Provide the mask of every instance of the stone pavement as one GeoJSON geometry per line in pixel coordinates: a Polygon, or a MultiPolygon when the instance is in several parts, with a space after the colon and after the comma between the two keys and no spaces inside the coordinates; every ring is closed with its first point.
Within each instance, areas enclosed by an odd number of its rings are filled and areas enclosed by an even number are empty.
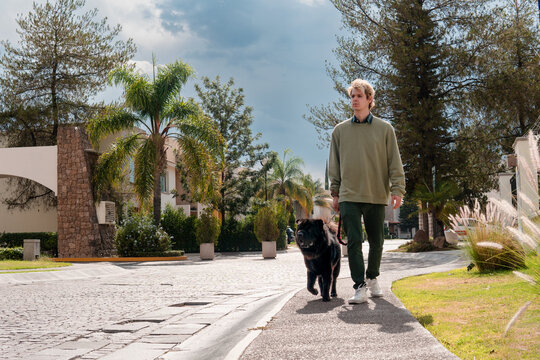
{"type": "MultiPolygon", "coordinates": [[[[188,261],[172,262],[102,264],[79,264],[53,272],[0,274],[0,359],[7,359],[163,359],[211,359],[238,358],[256,335],[261,334],[246,351],[245,358],[254,358],[252,351],[259,340],[263,341],[268,332],[259,330],[285,305],[284,311],[294,303],[303,308],[307,304],[298,302],[305,284],[305,269],[300,252],[294,248],[279,253],[276,260],[264,260],[259,253],[217,254],[215,261],[200,261],[197,255],[188,255],[188,261]]],[[[435,259],[431,254],[408,254],[384,253],[383,266],[389,273],[403,275],[420,268],[429,273],[440,260],[456,268],[456,255],[435,259]]],[[[348,264],[344,257],[340,285],[347,288],[348,264]]],[[[385,249],[396,247],[399,241],[387,241],[385,249]]],[[[342,290],[340,298],[345,299],[348,294],[342,290]]],[[[296,334],[282,334],[292,338],[296,334]]]]}

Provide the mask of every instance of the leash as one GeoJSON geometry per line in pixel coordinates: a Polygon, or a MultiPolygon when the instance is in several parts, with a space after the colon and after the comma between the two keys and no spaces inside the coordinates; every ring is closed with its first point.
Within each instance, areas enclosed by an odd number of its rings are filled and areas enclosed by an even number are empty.
{"type": "Polygon", "coordinates": [[[338,225],[337,238],[339,243],[342,245],[347,246],[347,243],[342,240],[341,235],[341,228],[342,222],[341,215],[339,216],[338,225]]]}

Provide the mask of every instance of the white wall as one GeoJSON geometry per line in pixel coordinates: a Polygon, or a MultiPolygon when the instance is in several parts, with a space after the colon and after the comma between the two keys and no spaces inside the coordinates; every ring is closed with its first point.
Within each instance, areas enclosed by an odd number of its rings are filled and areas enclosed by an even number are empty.
{"type": "MultiPolygon", "coordinates": [[[[8,210],[5,204],[0,204],[0,232],[57,232],[57,212],[56,208],[46,208],[42,206],[34,206],[30,209],[24,210],[22,211],[17,209],[13,210],[8,210]]],[[[4,200],[9,191],[7,178],[0,178],[0,202],[4,200]]]]}

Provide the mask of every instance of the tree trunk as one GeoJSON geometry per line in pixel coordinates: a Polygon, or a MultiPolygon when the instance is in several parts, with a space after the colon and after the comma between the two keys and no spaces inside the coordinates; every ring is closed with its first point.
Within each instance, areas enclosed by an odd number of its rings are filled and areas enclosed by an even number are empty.
{"type": "Polygon", "coordinates": [[[156,146],[156,166],[154,174],[154,187],[153,210],[153,216],[155,226],[159,225],[161,216],[161,175],[165,169],[166,160],[164,144],[165,140],[162,138],[156,136],[155,142],[156,146]]]}
{"type": "Polygon", "coordinates": [[[155,172],[154,175],[154,185],[153,208],[153,218],[155,226],[159,225],[160,221],[161,211],[161,184],[160,180],[161,172],[159,167],[157,167],[155,172]]]}

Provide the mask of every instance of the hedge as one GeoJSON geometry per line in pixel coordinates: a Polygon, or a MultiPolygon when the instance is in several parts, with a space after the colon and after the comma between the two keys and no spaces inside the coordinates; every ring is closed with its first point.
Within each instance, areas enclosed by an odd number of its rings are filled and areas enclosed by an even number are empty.
{"type": "Polygon", "coordinates": [[[53,232],[32,232],[28,233],[0,233],[0,246],[9,248],[20,247],[22,248],[24,244],[24,239],[37,239],[41,240],[40,245],[41,252],[47,253],[49,255],[53,257],[57,256],[58,250],[58,246],[57,233],[53,232]]]}
{"type": "Polygon", "coordinates": [[[21,247],[15,247],[11,248],[0,248],[0,260],[23,260],[23,248],[21,247]]]}

